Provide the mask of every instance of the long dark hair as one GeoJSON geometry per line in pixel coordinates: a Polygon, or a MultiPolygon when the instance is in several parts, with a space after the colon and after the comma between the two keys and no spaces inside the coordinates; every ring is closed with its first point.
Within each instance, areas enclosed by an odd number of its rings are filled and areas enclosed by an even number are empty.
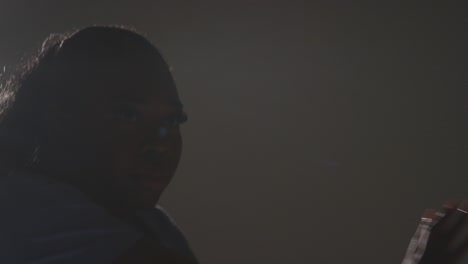
{"type": "MultiPolygon", "coordinates": [[[[84,84],[95,79],[97,74],[101,75],[106,73],[101,70],[106,67],[105,63],[112,63],[114,56],[120,59],[128,53],[139,58],[148,57],[145,61],[153,61],[155,55],[160,61],[162,58],[159,52],[146,37],[132,29],[121,26],[93,26],[64,34],[48,36],[38,53],[24,63],[12,74],[8,76],[1,76],[0,87],[0,167],[9,169],[21,167],[34,167],[35,150],[43,138],[47,124],[44,120],[46,114],[45,109],[46,104],[60,104],[64,112],[73,107],[78,107],[79,102],[74,101],[76,93],[87,92],[76,88],[78,83],[84,84]],[[133,49],[129,52],[129,47],[133,49]]],[[[165,66],[160,70],[169,72],[169,67],[165,66]]]]}

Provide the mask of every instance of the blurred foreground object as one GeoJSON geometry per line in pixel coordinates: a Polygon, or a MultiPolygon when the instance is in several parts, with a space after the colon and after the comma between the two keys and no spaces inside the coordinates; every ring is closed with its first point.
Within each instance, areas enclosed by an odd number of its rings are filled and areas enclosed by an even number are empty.
{"type": "Polygon", "coordinates": [[[411,241],[402,264],[463,264],[468,263],[468,219],[467,215],[468,207],[468,200],[458,200],[456,201],[450,201],[446,202],[441,210],[428,209],[423,215],[420,223],[411,241]]]}

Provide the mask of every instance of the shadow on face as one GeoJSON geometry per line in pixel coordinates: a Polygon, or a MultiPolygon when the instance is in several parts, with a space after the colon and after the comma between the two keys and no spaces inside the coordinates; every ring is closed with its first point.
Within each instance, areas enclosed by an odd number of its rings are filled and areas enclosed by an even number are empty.
{"type": "Polygon", "coordinates": [[[75,46],[64,47],[65,56],[68,60],[59,76],[68,77],[67,87],[60,87],[67,92],[57,92],[64,96],[50,105],[47,116],[48,130],[42,144],[38,168],[54,178],[67,181],[77,186],[98,202],[108,207],[121,208],[150,208],[154,206],[173,176],[180,160],[182,142],[179,125],[187,120],[172,77],[167,65],[155,48],[146,43],[133,42],[121,37],[120,41],[107,49],[98,45],[95,50],[81,49],[74,53],[69,50],[75,46]]]}

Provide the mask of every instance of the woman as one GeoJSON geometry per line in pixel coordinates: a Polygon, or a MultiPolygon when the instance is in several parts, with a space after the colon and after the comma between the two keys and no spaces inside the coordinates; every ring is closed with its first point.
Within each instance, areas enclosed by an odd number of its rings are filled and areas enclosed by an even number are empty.
{"type": "Polygon", "coordinates": [[[117,27],[92,26],[69,34],[49,37],[44,43],[42,50],[15,75],[3,82],[0,123],[0,161],[2,169],[0,180],[0,207],[2,211],[0,230],[0,263],[198,263],[182,233],[163,210],[157,204],[162,193],[172,178],[180,160],[182,145],[179,125],[187,119],[168,66],[158,51],[146,38],[131,30],[117,27]]]}

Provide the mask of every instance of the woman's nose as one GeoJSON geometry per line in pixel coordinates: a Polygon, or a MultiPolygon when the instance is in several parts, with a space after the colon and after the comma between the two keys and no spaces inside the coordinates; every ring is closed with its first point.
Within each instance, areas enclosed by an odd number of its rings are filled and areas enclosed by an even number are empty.
{"type": "Polygon", "coordinates": [[[156,146],[149,146],[144,148],[142,152],[143,157],[148,160],[154,162],[158,161],[166,156],[169,151],[169,147],[168,147],[164,145],[158,145],[156,146]]]}

